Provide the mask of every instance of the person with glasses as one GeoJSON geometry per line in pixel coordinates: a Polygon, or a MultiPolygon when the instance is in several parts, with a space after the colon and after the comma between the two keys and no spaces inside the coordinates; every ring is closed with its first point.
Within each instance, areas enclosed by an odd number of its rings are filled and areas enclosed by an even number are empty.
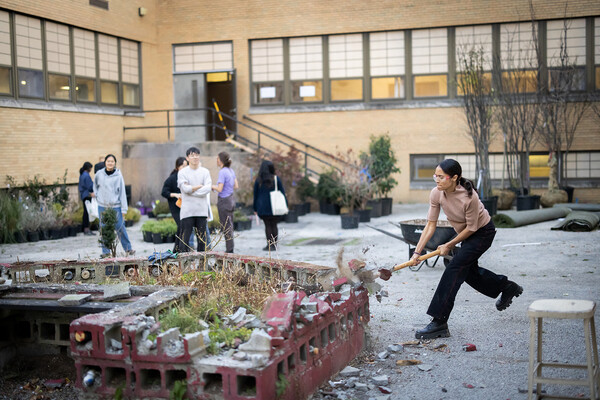
{"type": "Polygon", "coordinates": [[[496,301],[496,307],[500,312],[510,306],[514,297],[518,297],[523,292],[523,288],[503,275],[498,275],[493,272],[479,266],[478,260],[491,245],[496,233],[495,227],[488,212],[480,200],[472,182],[462,176],[462,166],[454,159],[445,159],[437,167],[433,176],[436,186],[430,193],[430,205],[427,217],[427,221],[411,259],[413,265],[419,265],[418,257],[424,252],[426,244],[434,234],[441,208],[457,233],[455,237],[448,242],[438,246],[441,255],[448,255],[459,242],[461,247],[456,250],[451,261],[443,273],[427,312],[433,319],[424,329],[416,330],[416,339],[429,339],[450,336],[447,322],[453,309],[456,295],[464,281],[480,293],[493,298],[501,297],[496,301]]]}
{"type": "Polygon", "coordinates": [[[190,147],[186,152],[186,157],[189,165],[178,171],[177,184],[181,192],[181,208],[180,213],[182,234],[183,238],[180,242],[178,247],[181,252],[185,252],[189,246],[186,246],[195,227],[197,236],[197,251],[201,252],[205,251],[205,246],[207,242],[207,220],[210,214],[210,204],[209,197],[212,187],[212,181],[208,170],[200,165],[200,150],[195,147],[190,147]]]}

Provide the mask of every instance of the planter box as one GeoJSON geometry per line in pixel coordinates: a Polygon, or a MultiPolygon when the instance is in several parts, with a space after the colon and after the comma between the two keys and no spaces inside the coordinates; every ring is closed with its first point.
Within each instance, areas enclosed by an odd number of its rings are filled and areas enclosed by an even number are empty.
{"type": "Polygon", "coordinates": [[[289,213],[282,217],[286,223],[297,223],[298,221],[298,214],[296,210],[290,210],[287,212],[289,213]]]}
{"type": "Polygon", "coordinates": [[[481,201],[488,212],[490,216],[492,216],[496,215],[497,211],[497,207],[498,197],[496,196],[492,196],[490,197],[485,199],[481,199],[481,201]]]}
{"type": "Polygon", "coordinates": [[[540,209],[540,195],[526,195],[524,196],[517,196],[517,211],[527,210],[540,209]]]}
{"type": "Polygon", "coordinates": [[[25,234],[27,235],[27,240],[30,242],[38,242],[40,239],[38,231],[29,231],[25,234]]]}
{"type": "Polygon", "coordinates": [[[151,243],[152,241],[152,233],[148,231],[142,231],[143,237],[144,242],[148,242],[151,243]]]}
{"type": "Polygon", "coordinates": [[[125,220],[124,223],[125,221],[125,226],[128,227],[129,227],[133,226],[134,222],[131,220],[125,220]]]}
{"type": "Polygon", "coordinates": [[[373,218],[377,218],[382,216],[382,204],[381,199],[376,199],[378,200],[369,200],[367,203],[367,207],[370,207],[371,209],[370,217],[373,218]]]}
{"type": "Polygon", "coordinates": [[[355,210],[355,213],[359,215],[359,222],[370,222],[371,216],[371,209],[358,209],[360,210],[355,210]]]}
{"type": "Polygon", "coordinates": [[[344,229],[357,229],[359,224],[359,216],[356,214],[342,214],[340,215],[341,219],[341,228],[344,229]]]}
{"type": "Polygon", "coordinates": [[[152,233],[152,243],[157,244],[162,244],[163,242],[162,234],[160,233],[152,233]]]}
{"type": "Polygon", "coordinates": [[[388,197],[386,198],[382,198],[380,199],[382,204],[382,210],[381,214],[382,216],[386,216],[391,215],[392,211],[393,199],[388,197]]]}
{"type": "Polygon", "coordinates": [[[249,220],[241,221],[234,221],[234,231],[241,231],[250,230],[252,226],[252,220],[248,219],[249,220]]]}
{"type": "Polygon", "coordinates": [[[26,233],[23,231],[15,231],[14,234],[14,238],[17,243],[23,243],[27,241],[26,233]]]}
{"type": "Polygon", "coordinates": [[[73,237],[77,236],[78,231],[79,233],[78,226],[76,225],[72,225],[68,227],[68,236],[73,237]]]}

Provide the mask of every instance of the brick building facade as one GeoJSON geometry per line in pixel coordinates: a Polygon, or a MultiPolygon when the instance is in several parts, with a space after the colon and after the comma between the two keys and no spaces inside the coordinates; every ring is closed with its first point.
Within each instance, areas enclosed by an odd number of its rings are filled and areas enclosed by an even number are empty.
{"type": "MultiPolygon", "coordinates": [[[[454,155],[465,165],[465,176],[475,178],[473,150],[455,86],[457,42],[467,31],[484,38],[492,52],[502,52],[503,32],[532,20],[528,2],[514,0],[496,1],[347,2],[241,1],[206,2],[189,0],[158,1],[72,0],[1,0],[0,11],[0,184],[9,174],[21,181],[38,173],[51,182],[68,170],[68,182],[76,182],[78,169],[86,159],[95,163],[99,156],[112,152],[121,160],[125,141],[166,142],[166,130],[125,131],[122,127],[164,125],[164,115],[138,111],[211,106],[208,93],[213,83],[223,79],[232,83],[226,90],[232,105],[223,112],[251,118],[326,151],[367,149],[371,134],[389,133],[402,171],[393,194],[395,201],[412,202],[425,201],[432,184],[428,170],[441,158],[454,155]],[[188,85],[200,85],[191,104],[186,96],[188,85]]],[[[585,79],[584,90],[596,94],[600,89],[600,2],[586,0],[562,1],[533,1],[541,42],[549,54],[554,45],[551,32],[556,20],[567,16],[580,35],[574,34],[573,53],[585,79]]],[[[597,201],[600,196],[600,134],[598,117],[590,110],[580,125],[565,169],[580,201],[597,201]]],[[[502,135],[496,135],[490,150],[493,156],[492,177],[498,180],[501,171],[502,135]]],[[[535,144],[532,165],[540,165],[548,155],[543,145],[535,144]]],[[[532,172],[534,192],[543,191],[548,179],[532,172]]],[[[183,134],[170,140],[203,141],[209,137],[190,138],[183,134]]],[[[242,126],[238,126],[240,135],[252,135],[242,126]]]]}

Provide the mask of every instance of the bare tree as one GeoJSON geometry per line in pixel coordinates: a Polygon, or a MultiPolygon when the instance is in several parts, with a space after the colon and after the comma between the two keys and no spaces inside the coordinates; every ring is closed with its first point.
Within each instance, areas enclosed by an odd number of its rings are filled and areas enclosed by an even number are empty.
{"type": "Polygon", "coordinates": [[[468,133],[474,144],[476,160],[476,168],[479,173],[478,184],[482,198],[487,198],[491,196],[491,190],[489,160],[489,146],[494,134],[492,130],[493,106],[491,83],[483,69],[486,63],[484,48],[480,45],[472,45],[459,48],[458,61],[459,71],[456,83],[463,100],[463,108],[468,128],[468,133]]]}
{"type": "Polygon", "coordinates": [[[568,183],[566,174],[562,169],[562,164],[566,159],[574,140],[577,128],[587,110],[592,104],[591,100],[585,91],[579,91],[585,83],[583,76],[577,67],[576,60],[571,58],[568,53],[567,42],[570,25],[569,21],[565,17],[560,37],[560,51],[555,63],[548,66],[550,72],[548,80],[544,80],[538,93],[543,122],[540,126],[540,137],[545,143],[550,154],[549,162],[550,172],[548,190],[559,190],[559,184],[564,186],[568,183]]]}
{"type": "MultiPolygon", "coordinates": [[[[519,188],[522,195],[530,190],[529,159],[540,121],[539,105],[536,101],[537,84],[540,68],[534,49],[520,49],[516,38],[516,32],[506,32],[503,57],[497,54],[494,64],[494,85],[497,90],[497,105],[495,116],[502,130],[506,154],[505,158],[508,177],[511,186],[519,188]]],[[[537,23],[531,22],[532,41],[537,41],[537,23]]]]}

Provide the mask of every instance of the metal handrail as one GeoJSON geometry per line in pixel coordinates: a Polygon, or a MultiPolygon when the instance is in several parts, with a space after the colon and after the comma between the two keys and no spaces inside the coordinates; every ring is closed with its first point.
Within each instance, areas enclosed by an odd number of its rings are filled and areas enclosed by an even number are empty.
{"type": "Polygon", "coordinates": [[[133,114],[166,113],[166,125],[158,125],[123,127],[123,135],[128,131],[144,129],[167,129],[167,139],[171,142],[171,128],[211,127],[213,132],[213,140],[215,137],[215,129],[223,129],[227,137],[231,137],[235,140],[254,147],[259,151],[263,150],[270,154],[274,153],[275,150],[268,148],[261,143],[261,137],[263,136],[277,143],[290,148],[297,145],[303,146],[305,150],[297,148],[300,153],[304,155],[304,167],[306,172],[312,175],[318,176],[319,172],[309,167],[309,159],[323,164],[328,167],[339,169],[333,162],[342,163],[344,162],[333,155],[302,141],[244,115],[245,119],[279,136],[277,137],[263,130],[251,125],[212,107],[201,107],[197,108],[165,109],[135,111],[125,111],[124,115],[133,114]],[[211,112],[213,122],[208,124],[171,124],[171,114],[177,112],[191,112],[193,111],[200,111],[211,112]],[[257,141],[255,142],[239,134],[236,129],[235,131],[228,128],[226,124],[220,125],[216,123],[217,119],[217,115],[244,127],[257,133],[257,141]],[[319,156],[310,153],[315,151],[319,156]],[[290,145],[289,141],[295,142],[290,145]]]}

